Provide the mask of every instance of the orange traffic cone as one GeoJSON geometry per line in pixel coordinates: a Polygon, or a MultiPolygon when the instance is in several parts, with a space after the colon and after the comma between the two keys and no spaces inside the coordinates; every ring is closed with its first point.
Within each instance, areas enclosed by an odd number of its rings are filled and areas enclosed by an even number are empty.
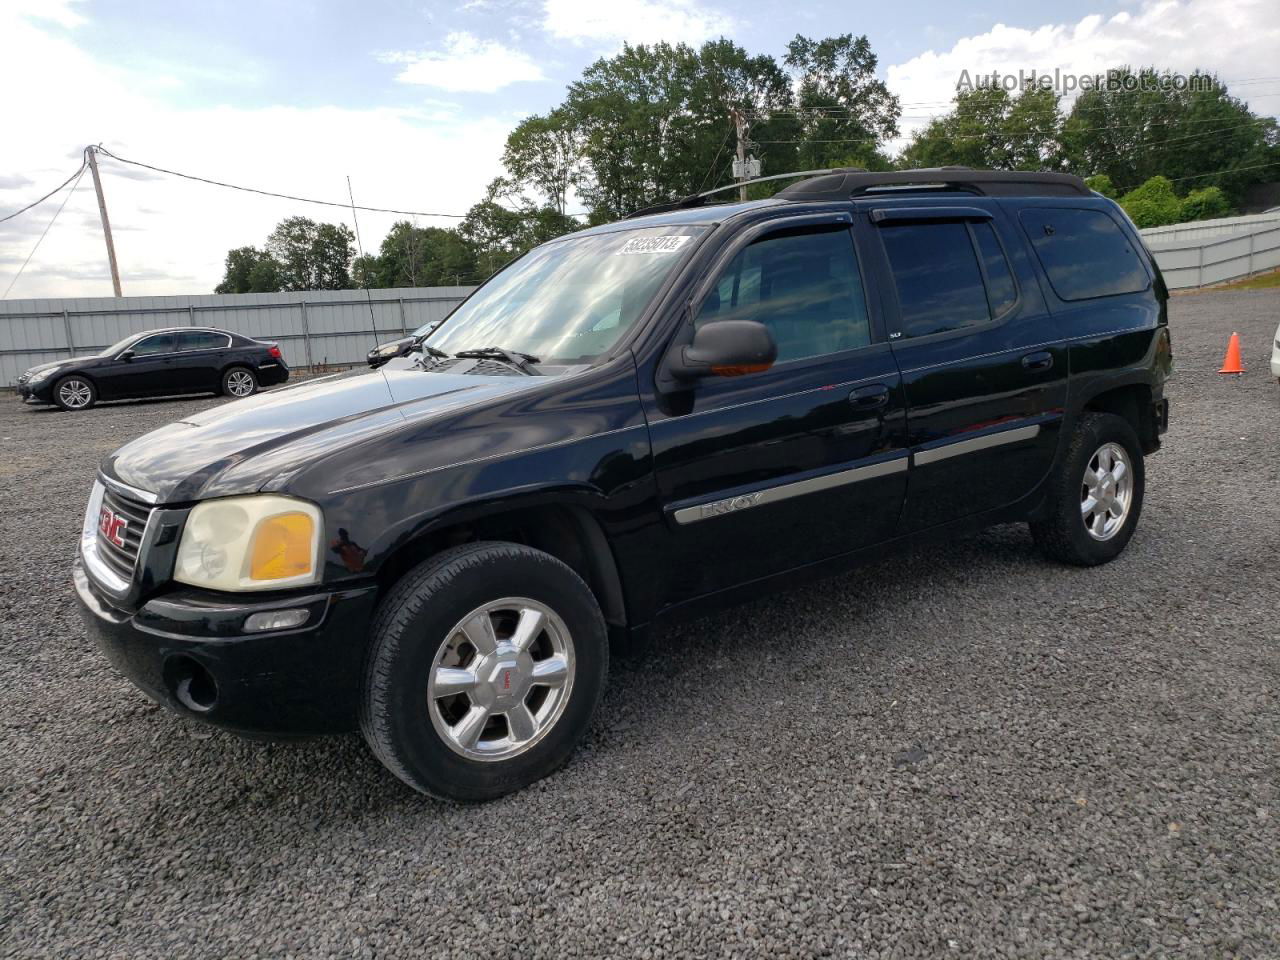
{"type": "Polygon", "coordinates": [[[1241,360],[1239,333],[1233,333],[1230,337],[1223,365],[1219,372],[1221,374],[1242,374],[1244,370],[1241,360]]]}

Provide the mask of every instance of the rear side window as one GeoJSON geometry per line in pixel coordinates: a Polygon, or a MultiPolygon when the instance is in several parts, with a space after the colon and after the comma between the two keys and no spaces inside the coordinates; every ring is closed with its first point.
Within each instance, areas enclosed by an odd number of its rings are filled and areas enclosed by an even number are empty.
{"type": "Polygon", "coordinates": [[[970,225],[976,243],[986,279],[988,298],[992,316],[998,317],[1015,304],[1017,297],[1013,278],[1007,259],[990,222],[977,222],[970,225]]]}
{"type": "Polygon", "coordinates": [[[866,301],[851,238],[846,229],[819,231],[792,231],[770,235],[747,246],[733,258],[703,302],[694,325],[729,319],[757,320],[768,327],[778,347],[778,362],[832,354],[869,345],[871,338],[866,301]]]}
{"type": "Polygon", "coordinates": [[[226,335],[204,331],[178,333],[178,351],[187,351],[223,348],[229,346],[229,339],[226,335]]]}
{"type": "Polygon", "coordinates": [[[894,277],[901,315],[901,335],[912,338],[959,329],[989,321],[992,315],[982,274],[968,225],[960,220],[883,226],[880,230],[894,277]]]}
{"type": "Polygon", "coordinates": [[[1141,291],[1148,287],[1149,277],[1136,250],[1126,234],[1112,217],[1102,211],[1065,208],[1027,208],[1020,213],[1020,219],[1055,292],[1063,301],[1074,301],[1141,291]]]}

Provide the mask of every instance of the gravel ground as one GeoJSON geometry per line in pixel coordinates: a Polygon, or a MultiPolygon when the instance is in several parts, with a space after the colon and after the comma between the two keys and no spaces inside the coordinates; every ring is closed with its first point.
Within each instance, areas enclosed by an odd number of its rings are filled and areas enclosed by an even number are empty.
{"type": "Polygon", "coordinates": [[[1100,570],[1062,569],[1040,560],[1021,526],[889,559],[867,569],[663,633],[646,655],[619,663],[586,746],[561,774],[503,802],[461,808],[419,798],[380,768],[355,737],[277,744],[246,741],[170,716],[129,686],[87,645],[69,596],[68,570],[82,506],[97,459],[130,437],[216,401],[134,403],[73,416],[1,403],[0,651],[0,954],[16,956],[475,956],[1280,957],[1280,562],[1280,390],[1265,368],[1280,309],[1280,292],[1180,296],[1171,304],[1178,370],[1166,449],[1149,462],[1148,498],[1138,533],[1123,558],[1100,570]],[[1230,331],[1241,331],[1249,373],[1238,381],[1215,374],[1230,331]]]}

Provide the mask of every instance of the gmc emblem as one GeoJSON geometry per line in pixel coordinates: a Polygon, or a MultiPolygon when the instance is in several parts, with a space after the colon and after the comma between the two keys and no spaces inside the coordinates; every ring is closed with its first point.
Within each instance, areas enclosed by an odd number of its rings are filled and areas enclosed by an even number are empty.
{"type": "Polygon", "coordinates": [[[125,532],[128,526],[128,520],[116,514],[110,509],[106,507],[101,507],[99,522],[99,531],[105,538],[119,548],[125,548],[125,532]]]}

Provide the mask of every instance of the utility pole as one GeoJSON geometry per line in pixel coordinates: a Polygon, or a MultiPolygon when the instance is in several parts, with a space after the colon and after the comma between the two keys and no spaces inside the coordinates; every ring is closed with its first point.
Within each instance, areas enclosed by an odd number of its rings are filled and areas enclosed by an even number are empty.
{"type": "Polygon", "coordinates": [[[88,162],[92,174],[107,250],[114,293],[117,298],[122,297],[121,285],[115,249],[102,186],[96,159],[96,149],[93,145],[86,148],[88,162]]]}
{"type": "Polygon", "coordinates": [[[736,133],[736,161],[734,165],[734,174],[739,183],[739,200],[745,202],[747,198],[746,175],[746,154],[748,125],[745,117],[736,107],[730,109],[730,115],[735,125],[736,133]]]}

